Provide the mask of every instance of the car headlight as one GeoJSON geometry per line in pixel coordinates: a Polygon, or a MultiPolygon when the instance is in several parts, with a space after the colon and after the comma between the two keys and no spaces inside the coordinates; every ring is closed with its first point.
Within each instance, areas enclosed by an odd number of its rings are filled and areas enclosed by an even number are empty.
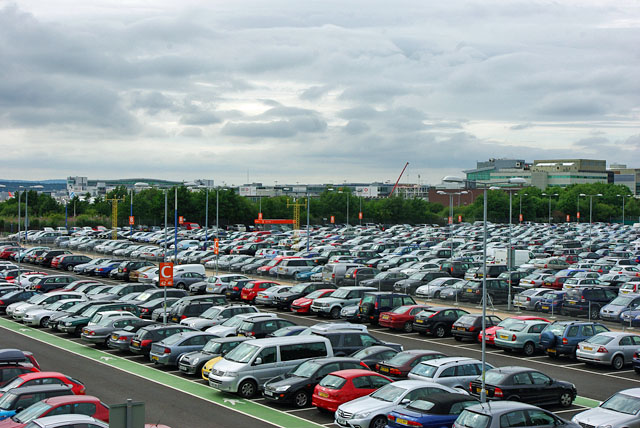
{"type": "Polygon", "coordinates": [[[276,388],[275,389],[276,392],[283,392],[287,391],[290,387],[290,385],[283,385],[285,386],[280,386],[276,388]]]}
{"type": "Polygon", "coordinates": [[[359,419],[368,417],[371,413],[371,411],[366,411],[368,412],[363,412],[355,413],[353,416],[354,419],[359,419]]]}
{"type": "Polygon", "coordinates": [[[602,425],[597,428],[612,428],[612,425],[608,424],[609,425],[602,425]]]}
{"type": "Polygon", "coordinates": [[[65,326],[71,326],[72,324],[72,322],[65,322],[65,326]]]}

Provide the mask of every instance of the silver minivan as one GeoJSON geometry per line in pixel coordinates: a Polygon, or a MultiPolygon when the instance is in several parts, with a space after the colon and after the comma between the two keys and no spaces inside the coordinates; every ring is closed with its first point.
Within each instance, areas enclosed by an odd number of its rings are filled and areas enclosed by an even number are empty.
{"type": "Polygon", "coordinates": [[[218,390],[235,393],[245,398],[253,397],[262,387],[267,380],[285,374],[302,362],[311,358],[326,357],[333,357],[333,350],[329,339],[311,334],[310,336],[297,336],[266,338],[244,342],[231,351],[221,360],[214,365],[209,375],[209,385],[218,390]]]}
{"type": "Polygon", "coordinates": [[[357,263],[333,263],[324,265],[322,272],[322,281],[328,283],[336,284],[338,286],[342,285],[344,281],[345,274],[348,269],[358,267],[364,267],[364,265],[357,263]]]}
{"type": "MultiPolygon", "coordinates": [[[[469,383],[477,378],[482,374],[482,361],[466,357],[446,357],[422,362],[416,365],[408,374],[408,379],[420,380],[433,382],[453,388],[460,389],[466,392],[469,383]]],[[[494,368],[491,364],[485,363],[486,367],[485,371],[494,368]]]]}

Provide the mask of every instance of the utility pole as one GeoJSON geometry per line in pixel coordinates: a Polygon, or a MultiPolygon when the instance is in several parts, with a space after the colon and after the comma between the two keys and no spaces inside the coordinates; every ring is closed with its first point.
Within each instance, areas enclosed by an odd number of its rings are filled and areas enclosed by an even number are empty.
{"type": "Polygon", "coordinates": [[[124,197],[119,197],[121,198],[115,197],[117,198],[105,198],[105,200],[111,202],[112,206],[112,238],[113,240],[117,240],[117,222],[118,206],[118,202],[120,202],[124,201],[124,197]]]}

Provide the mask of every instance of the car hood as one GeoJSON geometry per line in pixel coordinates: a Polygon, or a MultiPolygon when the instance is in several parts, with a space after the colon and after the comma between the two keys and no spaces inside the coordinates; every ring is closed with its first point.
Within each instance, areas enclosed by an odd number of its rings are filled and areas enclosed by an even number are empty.
{"type": "Polygon", "coordinates": [[[57,312],[52,310],[42,308],[40,307],[32,307],[34,308],[30,308],[24,313],[33,316],[39,316],[44,314],[55,313],[57,312]]]}
{"type": "Polygon", "coordinates": [[[349,299],[345,299],[330,297],[321,297],[323,298],[318,298],[314,300],[314,303],[330,303],[328,304],[335,303],[342,303],[349,299]]]}
{"type": "Polygon", "coordinates": [[[391,411],[397,406],[397,402],[388,402],[372,398],[372,397],[368,396],[361,397],[343,404],[339,406],[339,409],[345,412],[352,413],[360,413],[372,411],[376,411],[382,413],[386,413],[391,411]]]}
{"type": "Polygon", "coordinates": [[[214,354],[206,352],[200,351],[192,351],[194,352],[189,352],[183,355],[181,361],[188,362],[204,359],[209,360],[218,356],[220,355],[218,354],[214,354]]]}
{"type": "Polygon", "coordinates": [[[235,334],[236,330],[237,329],[233,327],[221,326],[213,326],[204,331],[206,331],[206,332],[219,337],[224,337],[230,334],[235,334]]]}
{"type": "Polygon", "coordinates": [[[279,376],[267,382],[265,385],[275,389],[279,387],[288,385],[292,386],[312,383],[316,383],[318,382],[311,379],[297,376],[292,376],[283,378],[279,376]]]}
{"type": "Polygon", "coordinates": [[[636,415],[628,415],[599,407],[597,408],[590,409],[579,414],[574,417],[574,421],[596,426],[605,425],[611,425],[616,426],[636,420],[638,416],[636,415]]]}

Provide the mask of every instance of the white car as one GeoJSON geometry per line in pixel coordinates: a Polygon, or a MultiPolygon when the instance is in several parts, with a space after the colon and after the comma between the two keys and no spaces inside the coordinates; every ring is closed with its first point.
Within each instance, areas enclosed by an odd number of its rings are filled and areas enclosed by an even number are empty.
{"type": "Polygon", "coordinates": [[[38,294],[32,297],[25,302],[17,302],[10,305],[6,308],[7,314],[18,321],[22,320],[24,315],[27,310],[36,307],[40,307],[61,300],[74,299],[87,300],[86,296],[82,293],[72,292],[53,292],[55,293],[38,294]]]}
{"type": "Polygon", "coordinates": [[[45,305],[42,307],[34,307],[27,310],[22,319],[23,323],[27,325],[44,327],[52,315],[68,308],[78,303],[87,300],[79,299],[69,299],[65,300],[60,300],[56,302],[45,305]]]}

